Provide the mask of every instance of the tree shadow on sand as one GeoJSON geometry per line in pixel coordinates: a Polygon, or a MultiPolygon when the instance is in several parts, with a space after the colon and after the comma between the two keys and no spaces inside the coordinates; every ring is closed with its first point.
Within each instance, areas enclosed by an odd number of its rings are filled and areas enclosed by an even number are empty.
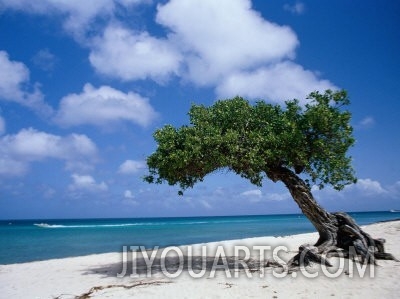
{"type": "Polygon", "coordinates": [[[174,276],[174,274],[188,272],[194,276],[199,275],[202,271],[206,273],[212,271],[228,271],[232,274],[236,271],[247,271],[254,272],[266,267],[282,267],[277,262],[270,260],[261,260],[252,258],[246,259],[236,256],[215,257],[205,256],[190,256],[185,255],[181,256],[168,256],[164,258],[155,257],[152,263],[139,255],[134,261],[129,260],[90,268],[82,274],[86,275],[95,274],[107,277],[126,277],[133,276],[143,277],[161,274],[168,277],[174,276]]]}

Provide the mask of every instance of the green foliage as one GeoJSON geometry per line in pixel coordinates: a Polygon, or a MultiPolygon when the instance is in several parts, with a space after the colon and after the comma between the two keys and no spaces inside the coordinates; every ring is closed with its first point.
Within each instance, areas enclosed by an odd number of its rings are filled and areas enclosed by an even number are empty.
{"type": "Polygon", "coordinates": [[[351,158],[346,155],[347,151],[354,143],[350,122],[351,114],[342,107],[350,104],[345,91],[333,92],[328,90],[323,94],[316,92],[309,94],[310,103],[301,108],[297,100],[287,101],[285,108],[260,101],[252,105],[246,100],[240,97],[217,101],[213,106],[193,105],[189,111],[190,125],[178,128],[168,125],[156,131],[153,135],[159,147],[147,160],[149,174],[144,180],[150,183],[160,183],[167,182],[171,185],[179,184],[182,189],[186,189],[203,180],[206,175],[222,168],[232,171],[259,186],[268,173],[279,167],[285,167],[307,175],[306,181],[316,184],[321,188],[328,184],[339,190],[348,184],[355,182],[354,172],[351,166],[351,158]]]}

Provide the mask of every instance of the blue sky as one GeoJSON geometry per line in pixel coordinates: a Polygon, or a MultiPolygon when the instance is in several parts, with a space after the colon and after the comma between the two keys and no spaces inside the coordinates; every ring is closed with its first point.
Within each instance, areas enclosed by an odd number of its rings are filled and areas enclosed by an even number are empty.
{"type": "Polygon", "coordinates": [[[188,122],[187,113],[191,103],[212,104],[215,100],[240,95],[252,100],[263,99],[272,103],[283,103],[286,99],[298,98],[304,105],[306,95],[312,91],[343,88],[349,92],[356,145],[350,150],[359,182],[339,193],[329,188],[314,193],[319,202],[329,210],[359,211],[400,209],[400,137],[400,122],[397,115],[400,108],[400,4],[396,1],[316,1],[180,0],[162,1],[140,0],[101,0],[91,1],[69,0],[0,0],[0,219],[32,218],[139,217],[295,213],[300,211],[282,184],[265,182],[262,188],[257,188],[244,180],[224,171],[212,174],[203,182],[179,197],[177,188],[166,185],[148,185],[141,180],[146,171],[145,158],[157,148],[151,133],[165,124],[182,125],[188,122]]]}

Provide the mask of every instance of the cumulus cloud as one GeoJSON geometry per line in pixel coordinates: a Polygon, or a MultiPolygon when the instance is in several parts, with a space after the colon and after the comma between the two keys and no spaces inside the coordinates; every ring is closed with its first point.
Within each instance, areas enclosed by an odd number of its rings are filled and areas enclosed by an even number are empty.
{"type": "MultiPolygon", "coordinates": [[[[254,10],[250,0],[204,0],[200,1],[188,0],[171,0],[158,5],[155,21],[164,31],[156,36],[145,30],[133,29],[131,24],[121,24],[117,8],[127,7],[148,1],[119,0],[79,1],[55,0],[35,1],[21,0],[15,1],[3,0],[4,6],[36,13],[51,14],[55,11],[65,16],[65,28],[71,32],[88,31],[83,44],[88,47],[90,52],[89,59],[95,70],[99,73],[125,81],[145,80],[150,79],[162,84],[175,77],[183,81],[197,86],[214,88],[218,97],[230,97],[238,94],[253,98],[260,98],[280,102],[293,98],[304,99],[313,90],[337,89],[332,83],[319,77],[316,71],[307,70],[294,62],[296,49],[299,44],[296,34],[290,27],[273,23],[254,10]],[[94,22],[95,26],[88,26],[92,20],[100,20],[103,16],[102,22],[94,22]]],[[[286,9],[295,13],[302,13],[305,7],[300,1],[293,5],[285,5],[286,9]]]]}
{"type": "Polygon", "coordinates": [[[4,51],[0,51],[0,96],[4,99],[18,101],[23,101],[24,97],[24,91],[22,91],[21,86],[23,83],[29,81],[29,71],[27,67],[23,63],[10,60],[8,54],[4,51]]]}
{"type": "Polygon", "coordinates": [[[227,76],[217,88],[217,93],[220,98],[227,98],[239,95],[253,99],[267,99],[276,102],[281,102],[296,98],[304,102],[307,95],[311,92],[316,90],[323,91],[327,89],[338,89],[332,83],[327,80],[320,80],[315,73],[305,69],[299,65],[292,62],[286,61],[266,67],[260,68],[254,71],[233,73],[227,76]]]}
{"type": "Polygon", "coordinates": [[[27,67],[23,63],[10,60],[8,53],[4,51],[0,51],[0,100],[12,101],[24,106],[28,107],[41,114],[46,115],[50,115],[52,112],[52,108],[43,101],[44,97],[41,92],[38,84],[31,84],[30,79],[30,73],[27,67]],[[30,85],[32,90],[30,90],[26,87],[30,85]]]}
{"type": "Polygon", "coordinates": [[[143,161],[127,160],[121,164],[119,168],[118,172],[122,174],[127,174],[127,175],[136,173],[142,169],[146,167],[146,163],[143,161]]]}
{"type": "Polygon", "coordinates": [[[157,8],[156,22],[169,31],[165,37],[153,37],[147,32],[136,32],[118,25],[111,25],[106,28],[102,36],[97,37],[91,45],[90,61],[98,72],[124,80],[152,79],[164,83],[170,76],[177,76],[187,83],[215,88],[218,97],[231,97],[239,94],[253,99],[260,98],[280,102],[293,98],[304,99],[313,90],[337,89],[330,81],[320,79],[316,72],[308,70],[293,62],[295,51],[299,43],[296,34],[289,27],[276,24],[265,19],[253,9],[249,0],[232,1],[228,0],[215,1],[211,0],[195,1],[171,0],[157,8]]]}
{"type": "Polygon", "coordinates": [[[397,209],[396,204],[395,204],[400,195],[400,182],[393,183],[385,182],[381,182],[377,180],[369,178],[365,178],[361,179],[358,179],[357,183],[352,185],[346,186],[344,190],[340,191],[335,190],[331,187],[329,187],[313,192],[314,196],[320,201],[322,205],[330,210],[342,210],[344,206],[349,211],[362,211],[366,209],[369,210],[382,210],[397,209]]]}
{"type": "Polygon", "coordinates": [[[241,196],[250,197],[256,197],[260,198],[262,197],[262,193],[261,190],[257,189],[253,189],[255,190],[251,190],[245,191],[240,194],[241,196]]]}
{"type": "Polygon", "coordinates": [[[40,161],[47,159],[56,159],[65,161],[67,169],[79,169],[83,167],[89,167],[95,162],[97,155],[97,150],[96,146],[86,135],[72,134],[64,137],[43,132],[38,131],[32,128],[28,129],[23,129],[18,133],[14,135],[5,135],[0,140],[0,175],[9,176],[15,176],[24,175],[29,169],[30,163],[40,161]]]}
{"type": "Polygon", "coordinates": [[[144,126],[148,125],[156,117],[156,113],[148,102],[148,99],[144,98],[137,94],[132,92],[125,93],[108,86],[102,86],[99,88],[95,88],[90,84],[86,84],[83,89],[83,92],[79,94],[71,94],[66,96],[61,100],[59,109],[54,119],[56,123],[66,127],[87,124],[98,126],[103,126],[122,121],[126,121],[135,123],[144,126]]]}
{"type": "Polygon", "coordinates": [[[119,78],[123,80],[152,79],[161,82],[165,81],[171,74],[177,74],[182,56],[167,40],[152,37],[146,32],[134,32],[120,26],[110,25],[105,29],[104,34],[100,37],[96,38],[92,44],[92,50],[89,57],[90,61],[94,67],[99,73],[119,78]]]}
{"type": "Polygon", "coordinates": [[[363,179],[358,179],[357,183],[346,186],[344,190],[339,192],[331,187],[328,187],[321,190],[315,186],[311,190],[316,197],[321,199],[328,198],[326,199],[347,198],[358,198],[371,197],[379,199],[398,196],[396,184],[392,185],[384,186],[379,181],[368,178],[363,179]]]}
{"type": "Polygon", "coordinates": [[[106,191],[108,190],[108,186],[105,182],[97,183],[93,177],[89,175],[80,175],[75,173],[71,175],[73,182],[73,183],[69,185],[69,190],[74,191],[100,192],[106,191]]]}
{"type": "Polygon", "coordinates": [[[169,37],[171,41],[182,49],[185,54],[188,71],[187,75],[190,80],[200,85],[214,84],[220,77],[238,69],[246,69],[256,66],[261,63],[275,61],[288,57],[293,57],[295,48],[298,43],[297,37],[289,27],[277,25],[264,19],[255,11],[251,7],[251,2],[247,0],[234,1],[226,0],[217,1],[205,0],[200,2],[172,0],[158,8],[157,22],[168,28],[172,31],[169,37]]]}
{"type": "Polygon", "coordinates": [[[366,179],[359,179],[355,185],[353,187],[357,189],[366,195],[371,195],[386,194],[389,192],[381,186],[380,182],[368,178],[366,179]]]}

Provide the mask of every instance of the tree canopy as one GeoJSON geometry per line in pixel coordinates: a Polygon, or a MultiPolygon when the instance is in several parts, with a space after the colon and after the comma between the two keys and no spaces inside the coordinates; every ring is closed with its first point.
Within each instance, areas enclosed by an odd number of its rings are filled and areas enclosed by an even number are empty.
{"type": "Polygon", "coordinates": [[[292,270],[302,265],[306,266],[313,262],[323,262],[329,266],[330,264],[323,255],[331,252],[332,248],[343,250],[349,258],[352,254],[351,246],[362,259],[362,262],[375,263],[375,259],[397,259],[384,251],[384,239],[374,239],[360,228],[350,216],[343,212],[329,213],[316,202],[311,192],[311,184],[322,187],[329,185],[338,190],[349,184],[356,182],[348,150],[354,143],[350,122],[351,114],[345,108],[349,103],[346,91],[335,91],[328,90],[324,93],[312,92],[307,99],[311,100],[303,108],[297,100],[286,101],[284,107],[259,101],[253,105],[248,101],[240,97],[215,102],[212,106],[192,105],[189,112],[190,124],[179,128],[167,125],[155,132],[154,137],[158,145],[156,151],[147,158],[149,173],[144,179],[150,183],[168,183],[172,185],[178,184],[184,190],[203,180],[206,175],[220,169],[227,169],[249,180],[260,187],[264,178],[283,182],[303,213],[311,222],[319,233],[319,238],[315,245],[303,245],[299,247],[299,252],[287,263],[292,270]],[[307,177],[301,179],[300,174],[307,177]]]}
{"type": "Polygon", "coordinates": [[[193,105],[189,111],[190,125],[176,128],[168,124],[155,132],[154,137],[158,145],[156,151],[147,158],[149,173],[144,179],[150,183],[161,183],[166,182],[172,185],[178,184],[184,190],[203,180],[206,175],[222,168],[228,169],[245,178],[255,185],[261,186],[263,180],[278,167],[292,170],[298,174],[303,173],[308,184],[315,184],[322,188],[327,184],[340,191],[345,185],[356,182],[351,162],[351,157],[347,155],[347,151],[354,143],[350,122],[351,113],[343,108],[350,103],[346,91],[334,91],[328,90],[324,93],[312,92],[308,97],[309,103],[302,107],[298,100],[285,101],[285,107],[258,101],[253,104],[240,97],[215,102],[212,106],[193,105]]]}

